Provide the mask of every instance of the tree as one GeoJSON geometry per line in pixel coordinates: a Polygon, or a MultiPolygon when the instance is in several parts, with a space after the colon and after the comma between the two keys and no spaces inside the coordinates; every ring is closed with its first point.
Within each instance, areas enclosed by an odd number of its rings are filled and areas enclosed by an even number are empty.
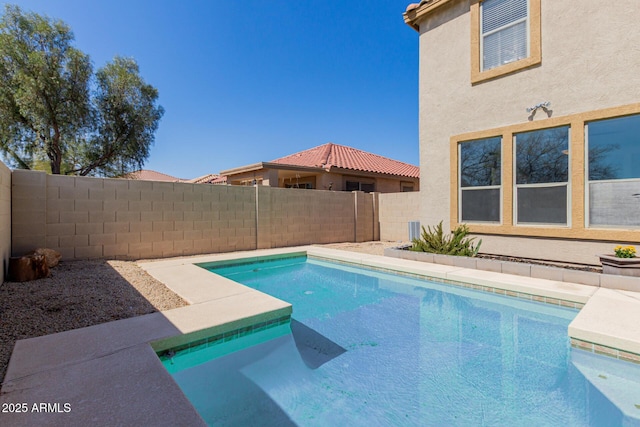
{"type": "Polygon", "coordinates": [[[74,35],[65,23],[32,13],[25,13],[17,6],[7,5],[0,21],[0,150],[13,165],[20,168],[31,169],[48,162],[52,174],[98,175],[109,176],[120,175],[141,167],[148,156],[159,121],[165,111],[157,104],[158,91],[141,78],[136,60],[117,57],[94,74],[89,56],[73,47],[74,35]]]}
{"type": "Polygon", "coordinates": [[[108,64],[96,73],[97,87],[93,103],[95,115],[95,133],[92,138],[84,140],[80,143],[79,157],[75,159],[71,172],[86,176],[93,171],[106,176],[117,176],[140,168],[149,155],[149,150],[163,112],[162,107],[156,107],[155,102],[159,94],[153,86],[146,84],[140,76],[138,65],[133,59],[116,57],[113,62],[108,64]]]}

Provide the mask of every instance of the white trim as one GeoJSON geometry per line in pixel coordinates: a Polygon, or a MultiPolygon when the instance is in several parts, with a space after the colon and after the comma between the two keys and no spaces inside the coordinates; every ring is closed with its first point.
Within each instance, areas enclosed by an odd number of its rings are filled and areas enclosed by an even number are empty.
{"type": "Polygon", "coordinates": [[[584,225],[585,229],[591,228],[590,221],[590,193],[589,162],[589,146],[588,127],[588,123],[586,122],[583,124],[584,128],[584,170],[585,168],[584,175],[584,225]]]}
{"type": "Polygon", "coordinates": [[[572,199],[572,172],[571,174],[572,168],[571,160],[572,158],[572,128],[569,124],[567,131],[567,227],[571,228],[573,226],[572,221],[572,210],[573,206],[572,199]]]}
{"type": "Polygon", "coordinates": [[[463,191],[472,190],[483,190],[500,188],[502,186],[500,185],[493,185],[489,186],[482,186],[464,187],[460,187],[460,190],[465,190],[463,191]]]}
{"type": "Polygon", "coordinates": [[[525,184],[516,184],[515,188],[536,188],[536,187],[540,188],[557,187],[564,186],[568,186],[568,181],[564,181],[566,182],[553,182],[547,183],[525,184]]]}
{"type": "Polygon", "coordinates": [[[608,183],[629,182],[640,182],[640,178],[626,178],[622,179],[617,179],[597,180],[589,180],[586,182],[593,183],[608,183]]]}

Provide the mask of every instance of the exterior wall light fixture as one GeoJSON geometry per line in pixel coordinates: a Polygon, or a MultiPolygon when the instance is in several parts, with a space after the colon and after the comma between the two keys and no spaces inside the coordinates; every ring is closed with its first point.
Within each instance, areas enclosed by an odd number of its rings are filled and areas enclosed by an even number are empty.
{"type": "Polygon", "coordinates": [[[553,111],[548,107],[552,104],[548,101],[537,104],[531,107],[526,108],[527,113],[530,113],[529,118],[528,116],[529,121],[532,121],[538,109],[542,109],[547,115],[549,117],[553,116],[552,115],[553,111]]]}

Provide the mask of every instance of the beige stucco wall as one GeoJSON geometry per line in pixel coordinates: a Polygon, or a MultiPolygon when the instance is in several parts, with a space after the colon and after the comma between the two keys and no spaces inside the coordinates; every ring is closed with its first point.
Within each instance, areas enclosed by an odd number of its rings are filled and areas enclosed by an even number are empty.
{"type": "MultiPolygon", "coordinates": [[[[542,65],[472,86],[470,80],[471,45],[469,0],[453,1],[435,11],[430,18],[421,23],[419,80],[421,195],[420,219],[422,223],[434,224],[442,220],[449,226],[450,211],[450,137],[458,134],[529,122],[526,108],[549,100],[555,117],[635,103],[639,102],[640,72],[638,74],[640,34],[636,29],[640,14],[637,0],[622,0],[605,4],[598,0],[572,1],[543,1],[541,18],[542,36],[542,65]]],[[[530,239],[522,248],[531,248],[530,253],[556,251],[557,242],[541,239],[530,239]]],[[[602,245],[579,241],[580,251],[591,254],[601,250],[602,245]]],[[[542,122],[547,116],[540,110],[534,120],[542,122]]],[[[503,245],[505,251],[511,251],[510,245],[503,245]]]]}
{"type": "Polygon", "coordinates": [[[395,193],[379,194],[379,206],[380,240],[385,241],[398,241],[405,242],[409,240],[408,225],[409,221],[419,221],[420,203],[421,197],[419,192],[407,192],[405,193],[395,193]]]}
{"type": "Polygon", "coordinates": [[[342,188],[341,177],[331,173],[325,172],[326,173],[319,174],[316,178],[316,189],[321,190],[329,190],[330,187],[334,191],[337,189],[342,188]]]}
{"type": "Polygon", "coordinates": [[[519,257],[595,265],[600,265],[598,254],[612,254],[616,243],[574,240],[508,236],[486,235],[473,235],[482,240],[480,252],[490,254],[504,254],[519,257]]]}
{"type": "Polygon", "coordinates": [[[384,178],[376,178],[376,191],[382,193],[397,193],[402,191],[402,187],[403,183],[413,185],[414,191],[419,191],[419,180],[416,179],[406,178],[404,180],[384,178]]]}
{"type": "Polygon", "coordinates": [[[11,170],[0,161],[0,284],[2,283],[7,272],[9,258],[11,254],[11,170]]]}

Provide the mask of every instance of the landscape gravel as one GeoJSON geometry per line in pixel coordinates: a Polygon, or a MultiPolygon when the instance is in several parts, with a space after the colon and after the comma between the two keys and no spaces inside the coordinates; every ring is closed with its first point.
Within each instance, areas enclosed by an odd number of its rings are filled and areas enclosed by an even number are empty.
{"type": "Polygon", "coordinates": [[[0,382],[4,378],[14,344],[18,340],[40,336],[170,309],[181,307],[187,305],[185,301],[139,267],[135,262],[107,260],[78,260],[62,262],[51,270],[51,276],[47,278],[23,283],[5,282],[0,285],[0,382]]]}
{"type": "MultiPolygon", "coordinates": [[[[3,381],[15,341],[85,327],[107,322],[185,306],[186,302],[140,268],[135,262],[114,260],[75,260],[62,262],[51,270],[51,277],[34,281],[19,283],[7,281],[0,285],[0,382],[3,381]]],[[[399,244],[391,242],[365,242],[322,245],[333,248],[382,255],[385,248],[399,244]]]]}

